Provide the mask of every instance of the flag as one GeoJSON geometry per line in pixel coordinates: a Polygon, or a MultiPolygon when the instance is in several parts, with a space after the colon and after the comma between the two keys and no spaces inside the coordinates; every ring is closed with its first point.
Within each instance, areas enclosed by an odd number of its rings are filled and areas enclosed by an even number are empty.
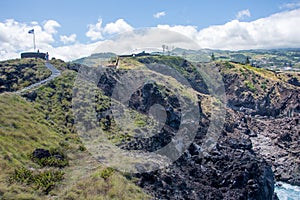
{"type": "Polygon", "coordinates": [[[30,34],[34,34],[34,29],[32,29],[27,32],[30,34]]]}

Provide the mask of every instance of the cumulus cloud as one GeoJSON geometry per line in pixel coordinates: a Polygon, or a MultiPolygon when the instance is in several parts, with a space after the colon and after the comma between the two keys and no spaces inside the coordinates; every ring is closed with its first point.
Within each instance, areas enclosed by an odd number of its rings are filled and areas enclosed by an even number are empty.
{"type": "Polygon", "coordinates": [[[158,25],[157,28],[163,29],[176,32],[188,37],[192,39],[196,39],[196,38],[198,34],[197,27],[195,26],[188,26],[190,25],[186,26],[178,25],[174,26],[164,25],[158,25]]]}
{"type": "Polygon", "coordinates": [[[44,25],[44,27],[43,25],[45,31],[50,34],[58,33],[57,32],[56,28],[61,27],[61,26],[57,21],[53,20],[47,20],[44,25]]]}
{"type": "Polygon", "coordinates": [[[104,33],[111,34],[115,34],[125,32],[134,30],[133,29],[133,27],[128,24],[124,19],[119,19],[115,22],[106,24],[106,25],[103,30],[104,33]]]}
{"type": "Polygon", "coordinates": [[[158,19],[159,18],[165,16],[166,14],[163,10],[162,12],[158,12],[154,14],[153,13],[153,17],[158,19]]]}
{"type": "Polygon", "coordinates": [[[246,49],[273,48],[300,47],[300,39],[299,35],[300,27],[299,28],[300,20],[300,9],[297,10],[287,11],[275,14],[268,17],[249,22],[241,22],[238,20],[233,20],[221,25],[212,26],[199,30],[194,26],[180,26],[158,25],[157,27],[177,32],[186,36],[198,43],[201,48],[221,49],[236,50],[246,49]]]}
{"type": "Polygon", "coordinates": [[[154,28],[141,29],[137,29],[133,31],[129,32],[122,33],[112,40],[107,40],[99,42],[94,52],[94,53],[103,52],[114,52],[118,54],[126,54],[136,52],[141,52],[142,50],[157,51],[162,51],[162,46],[163,44],[167,45],[172,48],[173,47],[179,47],[189,49],[199,49],[198,44],[194,41],[187,37],[174,31],[172,31],[165,29],[158,28],[152,27],[154,28]]]}
{"type": "Polygon", "coordinates": [[[250,11],[248,10],[250,9],[247,9],[239,11],[236,15],[236,19],[241,20],[247,17],[250,17],[251,15],[250,11]]]}
{"type": "Polygon", "coordinates": [[[10,19],[0,22],[0,60],[19,57],[19,53],[23,51],[30,51],[33,49],[32,38],[32,34],[28,34],[28,30],[34,29],[36,34],[36,39],[37,47],[42,52],[49,51],[50,57],[54,57],[66,60],[71,60],[89,55],[96,52],[111,51],[117,53],[122,53],[142,49],[162,49],[162,43],[171,47],[178,47],[190,49],[208,48],[213,49],[226,49],[230,50],[275,48],[300,47],[300,39],[299,35],[300,29],[300,9],[284,11],[270,16],[253,21],[247,22],[242,22],[236,19],[228,22],[222,25],[211,26],[200,30],[195,26],[186,26],[178,25],[174,26],[166,25],[159,25],[155,28],[143,29],[135,29],[131,26],[123,19],[119,19],[114,22],[103,25],[100,18],[96,24],[88,26],[87,36],[93,40],[103,39],[101,41],[90,43],[92,44],[82,44],[78,42],[74,44],[69,44],[76,41],[76,34],[66,35],[61,35],[60,40],[65,44],[57,48],[53,46],[56,29],[59,26],[51,20],[41,25],[36,22],[24,23],[10,19]],[[116,34],[124,32],[113,40],[107,39],[110,34],[116,34]]]}
{"type": "Polygon", "coordinates": [[[88,27],[88,31],[86,32],[86,36],[90,38],[93,41],[106,38],[103,36],[106,35],[116,34],[133,30],[133,27],[128,24],[124,19],[119,19],[114,22],[109,23],[102,27],[102,19],[98,19],[98,22],[95,24],[89,24],[88,27]]]}
{"type": "Polygon", "coordinates": [[[233,50],[244,49],[273,48],[298,47],[300,46],[300,39],[299,35],[300,27],[299,28],[300,20],[300,9],[297,10],[289,11],[275,14],[268,17],[249,22],[240,22],[236,20],[231,21],[223,25],[216,26],[212,26],[199,31],[197,38],[199,45],[204,48],[227,49],[233,50]]]}
{"type": "Polygon", "coordinates": [[[95,24],[89,24],[88,27],[88,31],[86,32],[86,36],[89,38],[93,41],[100,39],[103,39],[102,32],[103,31],[102,24],[102,20],[103,19],[99,18],[97,23],[95,24]]]}
{"type": "Polygon", "coordinates": [[[72,34],[68,36],[64,35],[61,35],[60,37],[60,41],[61,41],[65,44],[72,43],[76,41],[76,36],[77,38],[76,34],[72,34]]]}
{"type": "MultiPolygon", "coordinates": [[[[0,60],[5,60],[20,57],[20,53],[26,51],[33,51],[33,35],[28,33],[29,30],[34,29],[37,48],[42,52],[50,52],[50,57],[54,57],[66,60],[70,60],[78,58],[82,56],[86,56],[91,54],[95,46],[91,45],[81,44],[77,44],[66,46],[57,47],[53,47],[52,43],[54,42],[53,34],[56,34],[55,28],[58,23],[53,23],[53,19],[48,21],[42,25],[40,25],[36,22],[24,23],[19,22],[13,19],[8,19],[0,23],[0,60]]],[[[71,42],[71,40],[76,39],[76,35],[74,36],[73,34],[65,37],[61,37],[61,39],[71,42]]]]}
{"type": "Polygon", "coordinates": [[[29,30],[34,29],[36,36],[36,42],[38,48],[45,47],[54,42],[53,36],[47,32],[40,26],[34,22],[34,23],[27,24],[18,22],[13,19],[9,19],[2,22],[0,22],[0,59],[5,59],[14,53],[16,56],[18,52],[26,50],[26,51],[34,49],[33,48],[32,35],[27,33],[29,30]]]}

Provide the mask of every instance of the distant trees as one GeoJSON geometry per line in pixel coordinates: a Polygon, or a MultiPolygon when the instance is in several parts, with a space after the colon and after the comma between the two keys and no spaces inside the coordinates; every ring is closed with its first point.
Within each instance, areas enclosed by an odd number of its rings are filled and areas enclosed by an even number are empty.
{"type": "Polygon", "coordinates": [[[162,46],[163,50],[163,54],[164,53],[167,47],[164,43],[162,46]]]}
{"type": "Polygon", "coordinates": [[[211,55],[211,61],[215,61],[215,56],[213,52],[211,55]]]}
{"type": "Polygon", "coordinates": [[[170,55],[170,51],[174,50],[173,49],[173,47],[170,48],[172,49],[168,48],[170,47],[168,46],[164,44],[162,46],[164,55],[166,51],[168,54],[169,55],[170,55]]]}
{"type": "Polygon", "coordinates": [[[250,64],[250,59],[247,55],[246,59],[245,64],[250,64]]]}

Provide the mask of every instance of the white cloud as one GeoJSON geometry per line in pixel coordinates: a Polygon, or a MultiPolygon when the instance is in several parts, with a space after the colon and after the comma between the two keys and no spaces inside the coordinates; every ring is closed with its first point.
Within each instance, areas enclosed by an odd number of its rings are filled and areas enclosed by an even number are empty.
{"type": "Polygon", "coordinates": [[[102,27],[102,19],[100,18],[96,24],[89,24],[88,27],[88,31],[86,32],[86,36],[90,38],[93,41],[106,38],[103,36],[105,35],[109,35],[116,34],[133,30],[133,27],[128,24],[124,19],[119,19],[114,22],[109,23],[102,27]]]}
{"type": "Polygon", "coordinates": [[[126,32],[119,35],[113,40],[107,40],[100,42],[94,52],[94,53],[103,52],[114,52],[118,54],[126,54],[134,52],[140,52],[144,50],[162,51],[162,44],[168,45],[170,48],[174,47],[178,47],[190,49],[199,49],[199,45],[189,38],[185,36],[174,31],[167,30],[167,29],[156,28],[152,28],[142,29],[138,29],[130,32],[126,32]]]}
{"type": "Polygon", "coordinates": [[[76,41],[76,36],[77,38],[76,34],[72,34],[68,36],[64,35],[61,35],[60,38],[60,42],[61,40],[64,44],[71,43],[72,43],[76,41]]]}
{"type": "Polygon", "coordinates": [[[53,42],[54,42],[54,39],[52,35],[42,29],[42,27],[35,23],[27,24],[18,22],[13,19],[9,19],[3,22],[0,22],[0,50],[3,56],[3,52],[12,53],[10,52],[15,52],[15,53],[26,50],[33,50],[32,34],[28,34],[28,30],[34,29],[35,31],[37,48],[44,47],[53,42]]]}
{"type": "Polygon", "coordinates": [[[164,25],[158,25],[157,28],[164,29],[171,31],[173,31],[188,37],[192,39],[196,39],[198,33],[197,28],[196,26],[186,26],[178,25],[174,26],[164,25]]]}
{"type": "Polygon", "coordinates": [[[46,21],[44,25],[44,29],[47,33],[52,34],[58,33],[57,32],[56,28],[59,27],[61,27],[59,23],[57,21],[53,20],[49,20],[47,21],[46,21]]]}
{"type": "Polygon", "coordinates": [[[115,34],[125,32],[134,30],[133,29],[133,27],[128,24],[124,19],[118,19],[116,22],[107,24],[104,28],[103,31],[104,33],[111,34],[115,34]]]}
{"type": "Polygon", "coordinates": [[[300,7],[300,2],[295,2],[293,3],[287,3],[280,6],[280,9],[295,9],[300,7]]]}
{"type": "MultiPolygon", "coordinates": [[[[20,57],[21,52],[29,51],[33,51],[33,35],[28,33],[29,30],[34,29],[35,33],[36,45],[40,52],[50,52],[50,57],[54,57],[66,60],[70,60],[84,56],[90,55],[95,47],[96,46],[83,44],[58,47],[53,47],[52,44],[55,40],[54,41],[53,35],[56,31],[51,30],[52,25],[57,24],[52,22],[48,23],[45,23],[43,27],[36,22],[31,22],[27,24],[16,21],[13,19],[8,19],[0,23],[0,60],[5,60],[20,57]],[[44,28],[46,24],[46,29],[44,28]],[[48,33],[51,32],[52,34],[48,33]]],[[[68,37],[70,41],[75,36],[70,35],[71,36],[68,37]]]]}
{"type": "Polygon", "coordinates": [[[236,19],[241,20],[247,17],[250,17],[251,15],[250,11],[248,10],[250,9],[247,9],[239,11],[236,15],[236,19]]]}
{"type": "Polygon", "coordinates": [[[158,19],[159,18],[165,16],[166,14],[163,10],[162,12],[158,12],[154,14],[153,13],[153,17],[158,19]]]}
{"type": "Polygon", "coordinates": [[[102,24],[102,20],[103,19],[99,18],[97,23],[95,24],[89,24],[88,27],[89,30],[86,32],[86,36],[92,40],[93,41],[100,39],[103,39],[102,32],[103,31],[102,24]]]}
{"type": "Polygon", "coordinates": [[[9,19],[0,23],[0,60],[19,57],[19,53],[25,51],[32,51],[33,47],[32,40],[32,34],[28,34],[28,30],[34,28],[36,35],[36,40],[37,48],[42,52],[49,51],[50,57],[54,57],[66,60],[71,60],[89,55],[100,51],[112,51],[118,53],[128,52],[143,48],[146,49],[161,49],[162,44],[177,47],[192,49],[203,48],[236,50],[245,49],[278,48],[292,47],[300,48],[300,39],[299,35],[300,29],[300,9],[286,11],[253,21],[247,22],[241,22],[238,20],[233,20],[221,25],[208,27],[200,30],[195,26],[181,26],[159,25],[155,28],[145,29],[135,29],[124,20],[120,19],[112,23],[102,26],[102,21],[100,18],[97,23],[93,25],[89,25],[89,29],[86,35],[92,39],[96,40],[100,38],[104,40],[88,44],[75,43],[67,46],[67,42],[74,42],[77,36],[72,34],[68,36],[61,35],[60,40],[66,43],[62,46],[58,47],[53,46],[55,32],[48,27],[57,27],[49,22],[47,28],[35,22],[28,23],[28,24],[9,19]],[[114,41],[105,39],[110,34],[116,34],[122,32],[126,32],[118,36],[114,41]]]}
{"type": "Polygon", "coordinates": [[[296,47],[300,47],[300,39],[299,35],[300,29],[300,9],[297,10],[289,11],[275,14],[268,17],[259,19],[251,22],[240,22],[236,20],[231,21],[223,25],[217,26],[212,26],[199,31],[197,40],[201,47],[205,48],[226,49],[236,50],[241,49],[273,48],[296,47]]]}

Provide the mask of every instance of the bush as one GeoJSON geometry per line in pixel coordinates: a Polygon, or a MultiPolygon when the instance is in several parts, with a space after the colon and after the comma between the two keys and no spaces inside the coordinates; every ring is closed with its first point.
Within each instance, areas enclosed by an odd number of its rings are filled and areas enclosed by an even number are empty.
{"type": "Polygon", "coordinates": [[[44,150],[42,151],[49,152],[48,154],[43,156],[44,157],[36,157],[35,154],[36,151],[39,150],[41,151],[43,149],[37,149],[33,152],[31,156],[30,156],[32,161],[38,164],[43,167],[47,167],[45,166],[52,167],[57,167],[62,168],[68,165],[69,164],[66,156],[62,149],[54,148],[56,149],[44,150]]]}
{"type": "Polygon", "coordinates": [[[257,91],[256,90],[256,89],[253,83],[249,81],[245,81],[245,84],[248,89],[253,92],[257,91]]]}
{"type": "Polygon", "coordinates": [[[29,185],[33,185],[36,189],[40,189],[44,192],[47,193],[54,187],[56,183],[62,180],[63,180],[64,172],[51,170],[37,173],[38,174],[34,174],[33,171],[27,169],[23,167],[22,167],[18,169],[15,169],[14,174],[9,178],[10,182],[16,182],[23,183],[29,185]]]}
{"type": "Polygon", "coordinates": [[[104,169],[103,169],[100,174],[100,178],[101,177],[106,180],[107,179],[114,173],[114,169],[109,167],[108,167],[104,169]]]}

